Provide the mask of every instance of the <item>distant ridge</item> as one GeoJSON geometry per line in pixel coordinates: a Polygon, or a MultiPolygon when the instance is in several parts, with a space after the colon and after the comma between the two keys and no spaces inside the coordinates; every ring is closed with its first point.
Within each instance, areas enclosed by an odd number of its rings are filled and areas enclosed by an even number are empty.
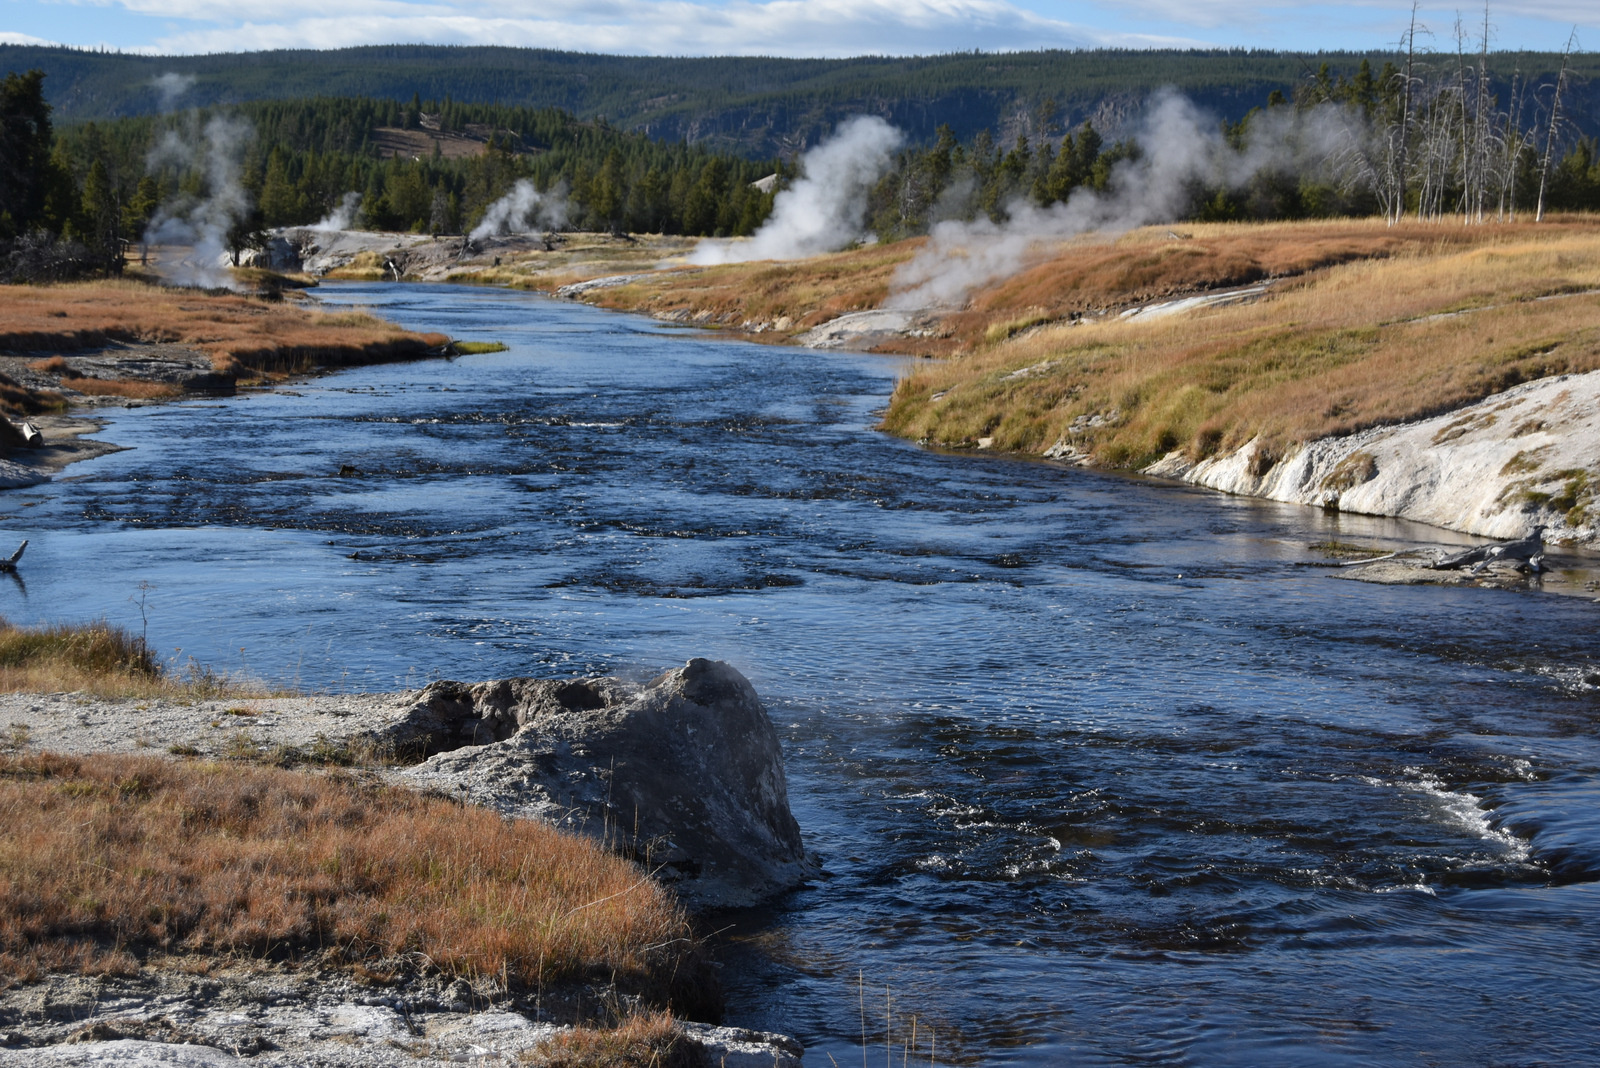
{"type": "MultiPolygon", "coordinates": [[[[1275,89],[1290,93],[1324,63],[1349,74],[1367,57],[1378,68],[1392,53],[1299,53],[1252,51],[1051,51],[828,60],[751,57],[672,58],[606,55],[517,48],[407,45],[166,57],[0,44],[0,72],[42,68],[58,123],[153,113],[162,105],[152,79],[169,72],[194,77],[180,104],[205,106],[289,97],[354,95],[408,101],[411,97],[563,108],[583,118],[604,117],[615,125],[755,157],[791,154],[811,144],[845,115],[862,112],[883,116],[920,141],[931,140],[939,123],[948,123],[963,140],[988,127],[1003,144],[1021,133],[1035,133],[1041,102],[1054,99],[1063,127],[1090,119],[1113,134],[1133,116],[1149,91],[1173,85],[1222,118],[1236,120],[1275,89]]],[[[1576,77],[1565,110],[1583,133],[1600,132],[1600,54],[1576,55],[1576,77]]],[[[1561,58],[1551,53],[1496,53],[1491,64],[1504,79],[1516,68],[1552,78],[1561,58]]]]}

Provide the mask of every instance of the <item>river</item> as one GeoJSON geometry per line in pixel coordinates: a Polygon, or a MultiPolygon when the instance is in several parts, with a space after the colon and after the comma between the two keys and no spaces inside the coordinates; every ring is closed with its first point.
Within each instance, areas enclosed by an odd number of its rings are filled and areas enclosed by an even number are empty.
{"type": "Polygon", "coordinates": [[[1473,589],[1382,587],[1334,579],[1311,545],[1333,539],[1390,547],[1461,539],[1401,522],[1343,516],[1006,457],[937,455],[871,429],[902,366],[887,358],[735,343],[530,294],[472,288],[336,284],[318,291],[329,304],[365,304],[405,325],[509,344],[505,353],[351,370],[274,392],[113,412],[105,437],[131,447],[0,499],[0,539],[30,538],[22,582],[0,581],[0,611],[17,622],[105,617],[140,632],[177,667],[195,661],[317,690],[389,690],[440,678],[652,672],[698,655],[731,661],[755,682],[784,738],[793,809],[826,875],[766,908],[718,918],[732,1022],[798,1035],[813,1066],[879,1060],[995,1064],[1572,1064],[1593,1058],[1600,1007],[1600,738],[1600,607],[1588,600],[1473,589]]]}

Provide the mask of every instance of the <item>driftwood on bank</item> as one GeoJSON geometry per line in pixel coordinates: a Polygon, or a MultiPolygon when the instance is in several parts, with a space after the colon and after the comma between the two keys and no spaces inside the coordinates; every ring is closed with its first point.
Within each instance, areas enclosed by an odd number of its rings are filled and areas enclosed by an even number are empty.
{"type": "Polygon", "coordinates": [[[1455,570],[1471,564],[1474,573],[1479,572],[1495,561],[1524,561],[1535,572],[1541,570],[1544,554],[1543,534],[1546,527],[1539,524],[1527,537],[1496,545],[1478,546],[1443,558],[1430,565],[1433,570],[1455,570]]]}

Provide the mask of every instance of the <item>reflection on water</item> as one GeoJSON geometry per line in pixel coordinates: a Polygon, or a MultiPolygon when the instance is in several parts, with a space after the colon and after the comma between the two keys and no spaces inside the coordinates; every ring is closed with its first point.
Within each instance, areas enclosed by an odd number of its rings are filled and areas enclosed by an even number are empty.
{"type": "Polygon", "coordinates": [[[137,448],[80,466],[54,485],[4,495],[0,540],[30,537],[26,590],[0,586],[4,614],[19,620],[101,616],[138,627],[137,586],[147,581],[150,640],[165,652],[318,688],[384,689],[440,677],[651,671],[698,654],[732,661],[755,680],[784,736],[796,814],[828,874],[778,903],[721,920],[735,1022],[799,1034],[812,1064],[849,1063],[886,1040],[902,1052],[915,1014],[920,1055],[948,1063],[1459,1064],[1574,1062],[1589,1057],[1600,1004],[1600,828],[1596,828],[1600,647],[1592,602],[1474,590],[1377,587],[1331,580],[1306,546],[1330,538],[1396,546],[1438,533],[995,457],[936,456],[870,430],[898,367],[877,358],[729,344],[524,294],[461,288],[327,286],[325,300],[370,303],[405,324],[509,343],[510,352],[339,374],[281,393],[124,412],[108,436],[137,448]]]}

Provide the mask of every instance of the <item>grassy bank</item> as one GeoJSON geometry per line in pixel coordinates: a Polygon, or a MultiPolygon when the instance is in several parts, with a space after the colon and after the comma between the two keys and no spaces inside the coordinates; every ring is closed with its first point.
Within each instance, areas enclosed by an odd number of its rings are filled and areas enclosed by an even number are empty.
{"type": "Polygon", "coordinates": [[[507,820],[491,811],[341,776],[140,756],[27,754],[0,757],[0,811],[6,814],[7,833],[0,841],[0,969],[23,981],[49,971],[127,972],[152,955],[238,955],[356,967],[380,978],[388,959],[421,952],[446,976],[496,979],[512,992],[549,990],[576,983],[616,984],[617,991],[687,1012],[715,1010],[716,990],[685,915],[669,894],[631,865],[588,841],[534,822],[507,820]]]}
{"type": "Polygon", "coordinates": [[[192,664],[181,672],[155,661],[142,640],[104,622],[18,627],[0,616],[0,692],[83,692],[106,698],[161,698],[188,700],[260,694],[263,688],[247,681],[229,678],[192,664]]]}
{"type": "Polygon", "coordinates": [[[167,288],[128,279],[53,286],[0,286],[0,349],[20,353],[58,354],[97,348],[112,342],[172,344],[204,353],[218,373],[235,377],[302,373],[317,367],[335,367],[437,355],[448,341],[444,335],[411,333],[365,312],[323,312],[295,304],[243,294],[167,288]]]}
{"type": "MultiPolygon", "coordinates": [[[[993,448],[1037,453],[1064,439],[1105,464],[1139,467],[1176,448],[1197,459],[1262,438],[1269,457],[1294,443],[1449,411],[1526,380],[1600,368],[1600,275],[1600,224],[1588,219],[1551,227],[1443,225],[1372,229],[1372,251],[1361,254],[1344,238],[1315,247],[1327,232],[1320,224],[1207,228],[1173,251],[1201,269],[1247,239],[1265,252],[1336,260],[1281,280],[1257,303],[1127,322],[1111,317],[1065,324],[1053,320],[1010,336],[1002,329],[951,361],[920,369],[899,383],[883,425],[894,433],[947,446],[968,446],[989,438],[993,448]]],[[[1123,239],[1134,249],[1155,241],[1149,233],[1123,239]]],[[[1230,283],[1254,279],[1218,270],[1230,283]]]]}
{"type": "Polygon", "coordinates": [[[847,313],[878,307],[888,295],[894,271],[913,256],[923,243],[918,239],[885,246],[876,246],[793,262],[768,262],[679,269],[643,278],[635,284],[594,291],[593,301],[601,306],[722,327],[745,334],[769,334],[771,339],[787,338],[847,313]]]}

